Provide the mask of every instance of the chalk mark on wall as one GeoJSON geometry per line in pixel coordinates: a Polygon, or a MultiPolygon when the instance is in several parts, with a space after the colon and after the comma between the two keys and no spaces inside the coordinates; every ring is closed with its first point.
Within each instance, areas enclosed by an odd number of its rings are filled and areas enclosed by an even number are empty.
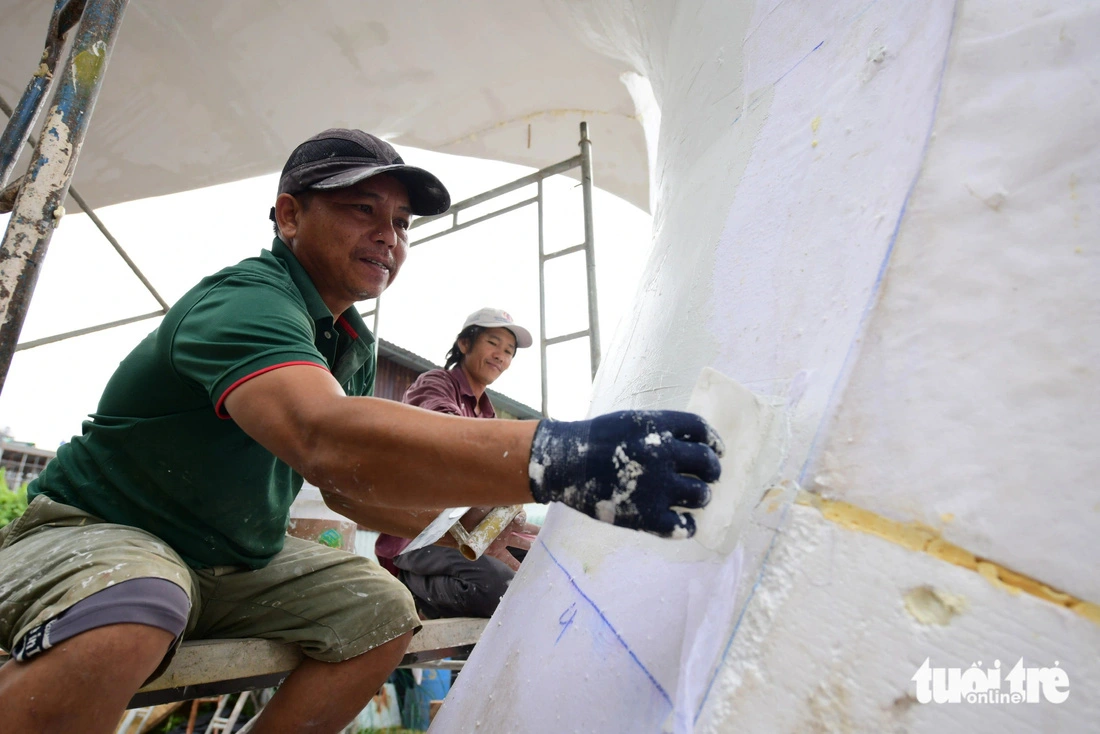
{"type": "MultiPolygon", "coordinates": [[[[633,661],[642,671],[669,706],[673,705],[671,697],[637,656],[630,646],[615,627],[605,615],[602,610],[581,588],[574,577],[550,550],[544,541],[540,539],[539,542],[551,560],[561,571],[580,597],[587,602],[618,641],[633,661]]],[[[565,613],[559,618],[559,622],[563,627],[558,639],[572,623],[577,611],[574,604],[571,617],[565,613]]]]}

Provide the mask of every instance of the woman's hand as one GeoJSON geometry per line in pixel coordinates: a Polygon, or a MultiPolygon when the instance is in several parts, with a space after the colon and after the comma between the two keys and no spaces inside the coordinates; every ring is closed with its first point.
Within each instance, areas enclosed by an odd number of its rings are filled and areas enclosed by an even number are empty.
{"type": "MultiPolygon", "coordinates": [[[[517,572],[521,564],[508,549],[513,548],[524,550],[529,550],[540,529],[539,526],[526,522],[526,513],[522,509],[482,554],[496,558],[517,572]]],[[[479,507],[473,508],[464,515],[462,519],[463,526],[469,529],[475,528],[481,520],[492,508],[479,507]]]]}

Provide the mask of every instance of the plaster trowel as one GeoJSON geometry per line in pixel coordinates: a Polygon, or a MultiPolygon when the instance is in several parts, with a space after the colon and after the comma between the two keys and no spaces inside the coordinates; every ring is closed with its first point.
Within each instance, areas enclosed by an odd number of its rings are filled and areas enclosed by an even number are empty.
{"type": "Polygon", "coordinates": [[[454,537],[462,554],[469,560],[477,560],[522,509],[522,505],[495,507],[485,516],[473,530],[467,531],[460,521],[470,507],[449,508],[439,514],[399,555],[434,544],[448,532],[454,537]]]}
{"type": "Polygon", "coordinates": [[[784,398],[756,394],[727,376],[708,367],[703,369],[686,408],[704,417],[725,441],[726,451],[721,460],[722,476],[713,490],[711,502],[705,509],[695,513],[697,531],[693,540],[707,549],[725,554],[733,551],[758,502],[778,472],[786,453],[787,428],[784,398]]]}

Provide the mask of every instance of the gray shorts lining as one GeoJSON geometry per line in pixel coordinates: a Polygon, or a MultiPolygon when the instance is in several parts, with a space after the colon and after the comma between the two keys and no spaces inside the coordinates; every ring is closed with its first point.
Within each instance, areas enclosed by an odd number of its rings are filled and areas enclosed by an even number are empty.
{"type": "Polygon", "coordinates": [[[126,623],[146,625],[162,629],[179,638],[186,626],[190,608],[190,602],[186,592],[173,582],[159,578],[135,578],[110,586],[74,604],[57,617],[33,628],[13,647],[12,656],[17,660],[27,660],[57,644],[89,630],[109,625],[126,623]]]}

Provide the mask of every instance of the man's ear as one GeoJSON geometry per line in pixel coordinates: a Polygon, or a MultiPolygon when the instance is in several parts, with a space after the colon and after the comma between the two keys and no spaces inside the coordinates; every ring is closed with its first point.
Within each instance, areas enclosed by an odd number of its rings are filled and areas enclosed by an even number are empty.
{"type": "Polygon", "coordinates": [[[470,340],[467,338],[462,338],[457,341],[460,352],[464,355],[468,355],[470,348],[470,340]]]}
{"type": "Polygon", "coordinates": [[[301,205],[291,194],[283,193],[277,197],[275,204],[275,211],[276,221],[283,239],[288,242],[296,236],[298,221],[301,210],[301,205]]]}

